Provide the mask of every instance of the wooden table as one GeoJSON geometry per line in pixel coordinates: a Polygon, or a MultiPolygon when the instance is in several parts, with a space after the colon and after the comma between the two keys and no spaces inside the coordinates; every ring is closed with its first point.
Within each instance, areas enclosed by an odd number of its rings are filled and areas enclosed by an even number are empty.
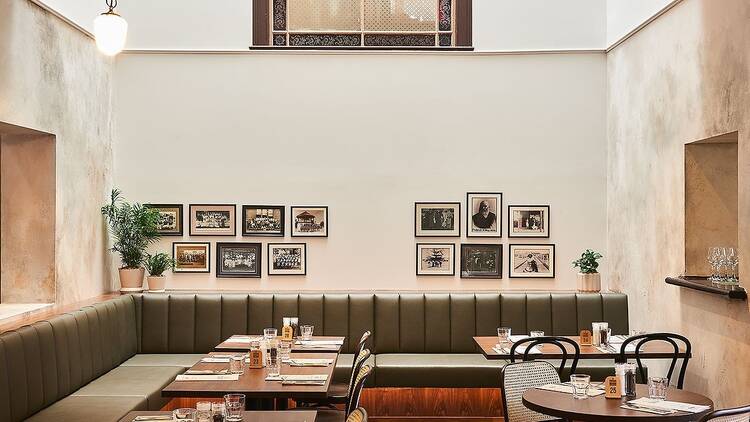
{"type": "MultiPolygon", "coordinates": [[[[679,412],[668,415],[660,415],[639,411],[623,409],[618,406],[629,400],[625,398],[619,399],[607,399],[602,395],[585,399],[574,399],[571,394],[550,391],[532,388],[523,393],[522,402],[526,407],[537,412],[556,417],[579,421],[595,421],[626,422],[647,421],[651,422],[662,421],[676,422],[691,421],[696,421],[713,409],[713,402],[708,398],[696,393],[670,388],[667,393],[667,400],[710,406],[709,410],[699,413],[691,413],[679,412]]],[[[644,385],[637,385],[637,397],[643,397],[648,395],[648,387],[644,385]]]]}
{"type": "MultiPolygon", "coordinates": [[[[305,410],[303,411],[249,411],[243,412],[243,421],[252,422],[314,422],[316,418],[317,412],[313,410],[305,410]]],[[[119,422],[132,422],[136,416],[172,415],[172,411],[134,411],[129,413],[119,420],[119,422]]]]}
{"type": "MultiPolygon", "coordinates": [[[[510,353],[499,353],[492,349],[498,344],[498,337],[494,336],[479,336],[473,338],[475,342],[480,348],[485,357],[490,360],[510,360],[510,353]]],[[[653,341],[644,345],[639,356],[643,359],[649,359],[672,358],[674,349],[668,343],[653,341]]],[[[579,359],[615,359],[619,357],[619,353],[606,353],[593,346],[581,346],[579,340],[579,336],[565,336],[579,344],[581,354],[579,359]]],[[[561,351],[557,346],[549,344],[544,344],[538,346],[542,354],[534,354],[530,353],[529,355],[539,359],[561,359],[562,355],[561,351]]],[[[569,344],[563,344],[569,353],[575,352],[569,344]]],[[[635,352],[626,352],[626,358],[635,358],[635,352]]],[[[678,356],[682,358],[686,357],[685,350],[681,348],[678,356]]],[[[520,360],[523,354],[516,351],[516,358],[520,360]]],[[[569,354],[567,358],[571,359],[573,355],[569,354]]]]}
{"type": "MultiPolygon", "coordinates": [[[[246,351],[250,350],[250,343],[246,342],[232,342],[232,339],[239,337],[257,337],[261,339],[262,335],[234,335],[221,343],[214,348],[214,351],[220,352],[235,351],[246,351]]],[[[342,346],[338,345],[322,348],[309,348],[296,343],[300,339],[296,339],[292,344],[292,353],[339,353],[342,346]]],[[[328,336],[313,336],[311,340],[332,340],[343,341],[346,337],[328,336]]]]}

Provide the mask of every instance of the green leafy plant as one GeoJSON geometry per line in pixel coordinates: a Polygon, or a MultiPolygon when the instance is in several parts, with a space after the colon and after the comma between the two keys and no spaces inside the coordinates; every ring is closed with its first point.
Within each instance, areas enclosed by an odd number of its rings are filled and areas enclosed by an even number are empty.
{"type": "Polygon", "coordinates": [[[585,274],[596,273],[599,265],[597,261],[603,257],[603,255],[590,249],[586,249],[582,254],[580,258],[572,262],[574,268],[580,268],[580,272],[585,274]]]}
{"type": "Polygon", "coordinates": [[[173,270],[175,266],[175,260],[165,253],[157,253],[153,255],[147,253],[145,258],[144,265],[146,269],[151,276],[162,276],[165,271],[169,270],[173,270]]]}
{"type": "Polygon", "coordinates": [[[110,203],[102,207],[101,211],[108,223],[113,243],[111,250],[120,254],[123,268],[131,269],[140,268],[146,255],[145,251],[150,244],[160,237],[157,228],[157,223],[159,216],[158,210],[147,207],[137,203],[131,204],[125,201],[118,189],[112,189],[110,203]]]}

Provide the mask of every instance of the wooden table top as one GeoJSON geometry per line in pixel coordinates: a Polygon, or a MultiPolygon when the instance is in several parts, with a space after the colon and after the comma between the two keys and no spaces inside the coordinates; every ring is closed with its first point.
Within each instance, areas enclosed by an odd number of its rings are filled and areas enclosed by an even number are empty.
{"type": "MultiPolygon", "coordinates": [[[[322,374],[328,375],[325,385],[283,385],[278,381],[266,381],[265,379],[268,374],[267,368],[252,369],[248,367],[240,376],[238,381],[173,381],[162,390],[162,397],[220,397],[229,393],[240,393],[245,394],[247,398],[261,398],[272,399],[277,398],[304,399],[325,399],[333,377],[333,373],[338,357],[338,353],[297,353],[294,358],[333,359],[333,363],[325,367],[292,367],[287,364],[282,364],[281,371],[282,375],[294,374],[299,375],[322,374]]],[[[199,362],[190,369],[201,370],[220,370],[228,367],[228,363],[209,363],[199,362]]]]}
{"type": "MultiPolygon", "coordinates": [[[[485,357],[490,360],[510,360],[510,353],[499,353],[492,349],[498,344],[498,337],[494,336],[478,336],[473,338],[475,342],[480,348],[485,357]]],[[[648,359],[671,358],[673,353],[672,346],[664,342],[655,341],[645,344],[641,351],[640,356],[643,359],[648,359]]],[[[573,340],[580,345],[580,359],[616,359],[620,353],[608,353],[600,350],[593,346],[581,346],[579,340],[579,336],[562,336],[573,340]]],[[[529,354],[535,358],[546,359],[562,359],[562,354],[560,350],[557,346],[549,344],[538,345],[542,353],[540,354],[529,354]]],[[[625,357],[632,358],[636,357],[634,352],[627,352],[625,357]]],[[[569,353],[573,353],[573,347],[567,344],[564,344],[569,353]]],[[[523,354],[516,350],[516,359],[522,359],[523,354]]],[[[681,347],[679,357],[685,357],[685,351],[681,347]]],[[[568,354],[568,358],[571,359],[573,355],[568,354]]]]}
{"type": "MultiPolygon", "coordinates": [[[[532,388],[523,393],[522,403],[528,408],[537,412],[556,417],[580,421],[597,421],[626,422],[647,421],[651,422],[660,421],[676,422],[689,421],[696,421],[713,409],[713,402],[708,398],[696,393],[670,388],[667,393],[667,400],[710,406],[709,410],[699,413],[691,413],[679,412],[668,415],[660,415],[639,411],[623,409],[618,406],[629,400],[625,398],[619,399],[607,399],[602,395],[581,400],[573,398],[571,394],[550,391],[532,388]]],[[[648,386],[639,384],[636,389],[638,397],[648,396],[648,386]]]]}
{"type": "MultiPolygon", "coordinates": [[[[305,410],[303,411],[247,411],[243,412],[243,420],[250,422],[314,422],[318,411],[312,410],[305,410]]],[[[171,415],[172,411],[131,411],[118,421],[121,422],[132,422],[136,416],[157,416],[171,415]]]]}
{"type": "MultiPolygon", "coordinates": [[[[262,337],[262,335],[234,335],[232,336],[215,347],[214,351],[222,352],[231,351],[250,351],[250,343],[246,342],[232,342],[232,339],[239,337],[262,337]]],[[[342,345],[331,345],[330,347],[314,348],[309,348],[297,343],[298,339],[296,339],[292,345],[292,353],[339,353],[342,345]]],[[[338,340],[343,341],[346,337],[332,336],[313,336],[311,340],[338,340]]]]}

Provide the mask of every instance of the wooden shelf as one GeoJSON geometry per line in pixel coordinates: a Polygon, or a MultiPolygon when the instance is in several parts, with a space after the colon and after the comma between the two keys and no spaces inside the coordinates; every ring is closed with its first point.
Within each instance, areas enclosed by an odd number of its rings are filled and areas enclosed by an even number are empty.
{"type": "Polygon", "coordinates": [[[730,299],[743,300],[747,300],[747,293],[745,289],[737,285],[729,286],[717,285],[708,280],[706,276],[681,276],[677,277],[667,277],[665,280],[666,283],[701,291],[708,293],[720,295],[724,296],[730,299]]]}

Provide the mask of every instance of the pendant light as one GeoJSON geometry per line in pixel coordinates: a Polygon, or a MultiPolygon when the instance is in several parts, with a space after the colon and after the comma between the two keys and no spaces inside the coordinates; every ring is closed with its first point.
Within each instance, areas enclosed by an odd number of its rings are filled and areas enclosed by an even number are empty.
{"type": "Polygon", "coordinates": [[[97,46],[102,53],[109,56],[113,56],[121,52],[125,45],[128,25],[125,19],[118,15],[114,10],[117,5],[117,0],[104,0],[109,9],[95,18],[94,23],[94,33],[97,46]]]}

